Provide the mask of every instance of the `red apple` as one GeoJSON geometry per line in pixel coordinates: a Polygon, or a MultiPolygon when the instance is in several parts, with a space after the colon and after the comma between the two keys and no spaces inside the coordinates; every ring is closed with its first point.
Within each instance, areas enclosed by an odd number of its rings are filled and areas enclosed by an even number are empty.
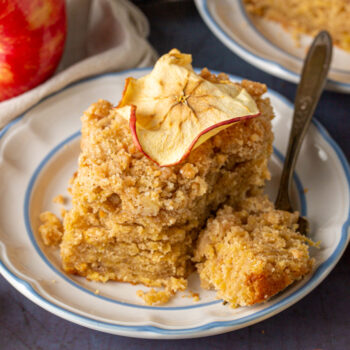
{"type": "Polygon", "coordinates": [[[0,102],[18,95],[38,85],[50,77],[56,69],[62,55],[66,36],[66,23],[65,0],[0,0],[0,102]]]}

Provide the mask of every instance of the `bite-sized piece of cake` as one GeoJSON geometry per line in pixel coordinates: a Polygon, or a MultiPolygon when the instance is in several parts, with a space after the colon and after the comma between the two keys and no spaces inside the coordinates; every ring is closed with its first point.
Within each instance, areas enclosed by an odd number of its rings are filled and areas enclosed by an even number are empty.
{"type": "Polygon", "coordinates": [[[273,205],[265,196],[260,195],[248,198],[240,203],[235,210],[231,206],[226,206],[217,212],[216,218],[209,219],[207,226],[200,234],[195,252],[194,259],[201,281],[202,287],[217,290],[217,296],[230,303],[232,307],[251,305],[265,301],[311,271],[314,261],[309,257],[308,246],[309,240],[297,232],[298,213],[291,213],[274,209],[273,205]]]}
{"type": "Polygon", "coordinates": [[[62,223],[58,217],[54,214],[50,212],[44,212],[40,214],[40,220],[42,223],[39,228],[39,233],[45,245],[50,246],[58,246],[62,240],[63,232],[63,227],[62,223]]]}
{"type": "Polygon", "coordinates": [[[293,33],[297,39],[298,34],[306,34],[315,35],[321,30],[328,30],[332,37],[334,44],[345,50],[350,51],[350,1],[346,0],[285,0],[281,1],[271,0],[244,0],[247,11],[253,14],[281,23],[285,28],[293,33]]]}

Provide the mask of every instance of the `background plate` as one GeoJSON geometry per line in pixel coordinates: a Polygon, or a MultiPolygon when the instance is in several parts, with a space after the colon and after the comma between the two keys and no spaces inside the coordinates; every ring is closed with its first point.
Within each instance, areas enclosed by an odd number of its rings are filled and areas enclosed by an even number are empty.
{"type": "MultiPolygon", "coordinates": [[[[280,24],[268,20],[250,16],[246,12],[242,3],[243,0],[195,0],[196,5],[201,16],[210,29],[217,37],[225,45],[244,60],[268,73],[289,81],[296,83],[299,81],[303,61],[306,51],[312,40],[310,36],[301,36],[301,45],[298,49],[290,33],[284,30],[280,24]]],[[[332,63],[326,88],[337,91],[350,93],[350,53],[335,47],[334,46],[332,63]]]]}
{"type": "MultiPolygon", "coordinates": [[[[147,73],[147,69],[136,70],[99,76],[74,84],[42,101],[4,129],[0,134],[0,271],[12,285],[31,300],[54,314],[81,325],[109,333],[144,338],[190,338],[222,333],[252,324],[278,313],[302,298],[318,285],[332,269],[342,254],[349,240],[349,168],[340,149],[318,123],[314,121],[302,147],[293,194],[294,204],[311,219],[313,239],[322,241],[321,250],[312,249],[311,254],[315,257],[317,264],[314,273],[264,304],[248,308],[231,309],[215,299],[215,292],[201,291],[196,276],[192,276],[189,289],[200,292],[201,301],[194,303],[187,293],[179,294],[168,305],[156,307],[145,306],[135,295],[136,290],[143,287],[114,282],[103,284],[88,282],[83,278],[65,275],[61,269],[57,251],[43,246],[37,235],[38,215],[43,210],[59,211],[59,206],[52,204],[52,199],[56,194],[66,193],[68,180],[76,169],[79,150],[80,114],[94,101],[101,97],[117,103],[124,86],[124,79],[129,76],[139,77],[147,73]]],[[[291,104],[277,93],[270,90],[269,94],[277,115],[273,122],[275,134],[275,151],[270,164],[272,179],[267,189],[270,196],[274,196],[281,168],[281,160],[286,148],[292,112],[291,104]]],[[[236,81],[242,78],[232,77],[236,81]]]]}

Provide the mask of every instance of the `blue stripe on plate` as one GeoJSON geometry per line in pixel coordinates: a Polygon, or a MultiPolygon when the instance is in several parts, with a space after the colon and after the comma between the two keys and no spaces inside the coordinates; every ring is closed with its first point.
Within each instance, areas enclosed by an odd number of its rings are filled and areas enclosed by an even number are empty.
{"type": "MultiPolygon", "coordinates": [[[[44,308],[57,315],[70,321],[95,329],[111,333],[131,331],[132,332],[149,332],[167,336],[196,333],[216,328],[229,327],[238,327],[256,321],[265,319],[281,311],[295,303],[312,290],[325,278],[340,258],[345,249],[348,242],[350,221],[350,206],[347,220],[343,223],[340,240],[336,248],[330,257],[317,268],[307,283],[291,294],[282,300],[271,306],[265,309],[248,316],[242,317],[236,320],[211,322],[197,327],[178,329],[168,329],[156,326],[147,325],[137,326],[116,325],[116,324],[98,321],[88,317],[80,315],[55,304],[41,296],[30,283],[19,277],[8,268],[3,261],[0,261],[0,271],[5,278],[17,289],[31,300],[44,308]]],[[[314,119],[312,121],[326,142],[329,144],[336,154],[341,164],[348,183],[349,197],[350,195],[350,170],[349,165],[341,149],[319,122],[314,119]]],[[[130,72],[150,70],[148,68],[134,69],[117,73],[109,73],[93,77],[74,83],[47,97],[38,104],[68,88],[84,82],[109,76],[114,76],[130,72]]],[[[283,96],[274,91],[269,91],[270,94],[283,101],[289,108],[293,108],[292,103],[283,96]]],[[[17,122],[25,116],[25,113],[0,133],[0,137],[3,137],[6,132],[17,122]]],[[[79,135],[73,133],[68,140],[72,140],[79,135]]],[[[230,76],[234,80],[241,80],[242,78],[235,76],[230,76]]]]}

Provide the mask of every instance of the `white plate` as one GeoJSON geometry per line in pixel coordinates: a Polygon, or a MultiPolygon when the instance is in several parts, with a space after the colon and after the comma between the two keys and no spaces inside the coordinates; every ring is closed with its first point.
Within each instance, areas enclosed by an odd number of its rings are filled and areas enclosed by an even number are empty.
{"type": "MultiPolygon", "coordinates": [[[[304,56],[307,49],[311,42],[311,37],[305,35],[301,37],[301,46],[298,48],[292,38],[291,34],[284,30],[280,24],[268,20],[250,16],[246,12],[243,5],[242,0],[195,0],[199,12],[205,22],[214,34],[230,49],[246,61],[270,74],[295,83],[299,81],[304,56]]],[[[335,47],[334,46],[332,63],[327,84],[327,88],[333,90],[350,93],[350,53],[335,47]]]]}
{"type": "MultiPolygon", "coordinates": [[[[53,197],[66,191],[68,180],[76,169],[79,150],[80,115],[90,104],[101,97],[117,103],[121,94],[125,78],[129,76],[140,77],[149,71],[143,69],[95,77],[75,84],[43,100],[0,133],[0,271],[13,286],[31,300],[54,314],[81,325],[109,333],[142,338],[188,338],[218,334],[250,325],[278,313],[298,301],[318,285],[333,268],[345,249],[349,239],[349,168],[340,149],[319,124],[314,120],[301,151],[293,195],[295,206],[310,218],[312,225],[312,238],[323,242],[320,250],[313,249],[311,253],[316,258],[317,264],[315,271],[306,278],[264,304],[246,308],[231,309],[215,299],[215,292],[200,290],[197,276],[192,276],[190,283],[191,290],[200,292],[201,301],[197,302],[180,294],[165,306],[153,307],[145,306],[135,294],[136,290],[145,287],[113,282],[102,284],[88,281],[80,277],[67,275],[62,271],[58,253],[55,249],[44,247],[37,233],[39,213],[44,210],[58,211],[58,205],[51,202],[53,197]]],[[[286,148],[292,112],[291,103],[272,90],[269,94],[277,114],[273,123],[276,136],[275,151],[271,161],[272,180],[267,190],[273,197],[281,168],[281,160],[286,148]]]]}

